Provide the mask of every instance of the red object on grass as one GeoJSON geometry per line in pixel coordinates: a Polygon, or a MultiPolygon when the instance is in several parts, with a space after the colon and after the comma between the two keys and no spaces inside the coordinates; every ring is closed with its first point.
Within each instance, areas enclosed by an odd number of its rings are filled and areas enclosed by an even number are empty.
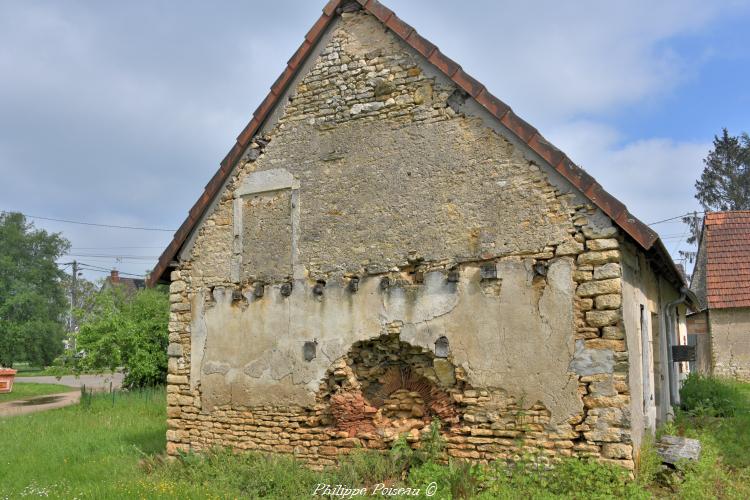
{"type": "Polygon", "coordinates": [[[12,369],[0,368],[0,393],[9,393],[12,391],[14,379],[17,372],[17,370],[12,369]]]}

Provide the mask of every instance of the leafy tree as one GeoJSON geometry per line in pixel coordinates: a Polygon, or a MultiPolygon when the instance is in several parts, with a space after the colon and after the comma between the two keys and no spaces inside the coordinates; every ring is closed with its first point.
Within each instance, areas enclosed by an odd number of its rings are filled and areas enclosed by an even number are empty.
{"type": "Polygon", "coordinates": [[[89,311],[80,311],[79,330],[77,337],[77,348],[85,354],[76,360],[76,369],[80,371],[113,370],[123,366],[125,373],[124,386],[137,387],[162,384],[166,382],[169,308],[168,295],[164,289],[146,289],[129,296],[123,287],[114,286],[108,288],[93,296],[89,311]]]}
{"type": "Polygon", "coordinates": [[[59,234],[38,230],[19,213],[2,213],[0,215],[0,365],[11,366],[17,361],[27,361],[36,365],[48,365],[62,350],[62,340],[64,333],[64,320],[68,305],[62,281],[66,275],[54,262],[67,252],[70,246],[69,242],[59,234]]]}
{"type": "MultiPolygon", "coordinates": [[[[700,179],[695,182],[696,193],[695,197],[699,202],[705,212],[736,210],[750,210],[750,136],[744,132],[737,136],[730,136],[728,130],[724,127],[721,137],[715,135],[712,149],[703,161],[705,166],[700,179]]],[[[686,241],[691,244],[695,244],[700,239],[701,223],[702,219],[696,213],[683,217],[683,222],[688,225],[691,233],[686,241]]],[[[694,256],[694,252],[680,252],[690,258],[694,256]]]]}

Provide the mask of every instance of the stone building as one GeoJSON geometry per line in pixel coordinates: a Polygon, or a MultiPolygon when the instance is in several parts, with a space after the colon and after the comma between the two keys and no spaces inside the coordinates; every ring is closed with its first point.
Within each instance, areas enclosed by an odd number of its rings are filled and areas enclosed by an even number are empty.
{"type": "Polygon", "coordinates": [[[691,282],[691,288],[698,298],[700,308],[688,317],[689,343],[696,345],[696,372],[734,377],[750,381],[750,211],[728,211],[705,214],[695,268],[691,282]]]}
{"type": "Polygon", "coordinates": [[[288,453],[314,465],[335,464],[336,457],[357,447],[385,449],[403,432],[414,443],[433,418],[440,418],[451,456],[478,460],[507,459],[523,448],[554,456],[595,456],[630,468],[642,436],[666,416],[677,387],[667,349],[679,324],[684,324],[685,283],[658,237],[588,175],[456,64],[378,1],[330,1],[208,185],[151,275],[151,282],[172,282],[168,390],[168,451],[199,450],[215,445],[288,453]]]}

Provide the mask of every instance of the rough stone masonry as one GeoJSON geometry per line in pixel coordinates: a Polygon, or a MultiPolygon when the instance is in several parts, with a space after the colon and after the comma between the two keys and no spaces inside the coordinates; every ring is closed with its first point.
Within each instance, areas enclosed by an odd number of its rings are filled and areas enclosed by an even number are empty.
{"type": "Polygon", "coordinates": [[[291,454],[314,466],[329,465],[355,448],[387,449],[400,434],[414,444],[439,417],[450,456],[476,460],[512,459],[529,450],[547,457],[590,456],[633,468],[629,354],[622,319],[621,249],[625,238],[608,217],[518,143],[508,138],[466,94],[364,10],[346,9],[329,28],[266,125],[247,149],[221,194],[201,220],[172,271],[168,391],[168,453],[220,446],[291,454]]]}

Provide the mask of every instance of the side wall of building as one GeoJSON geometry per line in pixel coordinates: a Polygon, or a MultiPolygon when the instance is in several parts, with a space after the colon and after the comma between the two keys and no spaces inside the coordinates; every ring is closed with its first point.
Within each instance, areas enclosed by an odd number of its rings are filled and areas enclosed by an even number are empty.
{"type": "Polygon", "coordinates": [[[708,314],[712,344],[713,370],[714,375],[734,377],[741,380],[750,381],[750,308],[729,308],[725,309],[710,309],[708,314]]]}
{"type": "MultiPolygon", "coordinates": [[[[624,245],[623,250],[623,320],[630,355],[629,382],[632,397],[630,409],[633,431],[633,442],[637,450],[645,432],[653,433],[657,426],[667,421],[671,412],[669,380],[669,361],[668,343],[666,338],[667,322],[664,309],[667,304],[679,298],[680,294],[672,285],[654,271],[643,253],[631,245],[624,245]]],[[[685,306],[681,304],[673,314],[674,324],[673,343],[686,343],[686,333],[685,306]]],[[[674,374],[679,377],[678,369],[674,374]]]]}
{"type": "Polygon", "coordinates": [[[521,451],[535,451],[547,456],[593,456],[633,468],[630,409],[629,354],[622,323],[620,250],[625,238],[607,219],[534,155],[503,135],[452,84],[365,13],[346,14],[330,30],[273,119],[248,149],[223,193],[200,224],[172,275],[168,391],[168,451],[198,450],[217,445],[290,453],[314,465],[328,465],[355,447],[386,449],[400,433],[415,442],[434,416],[442,420],[450,456],[482,460],[509,458],[521,451]]]}
{"type": "Polygon", "coordinates": [[[693,365],[693,370],[698,373],[704,375],[710,375],[712,371],[713,356],[711,346],[711,337],[709,332],[708,319],[708,310],[703,311],[690,314],[687,318],[687,331],[690,344],[696,346],[696,359],[693,365]]]}

